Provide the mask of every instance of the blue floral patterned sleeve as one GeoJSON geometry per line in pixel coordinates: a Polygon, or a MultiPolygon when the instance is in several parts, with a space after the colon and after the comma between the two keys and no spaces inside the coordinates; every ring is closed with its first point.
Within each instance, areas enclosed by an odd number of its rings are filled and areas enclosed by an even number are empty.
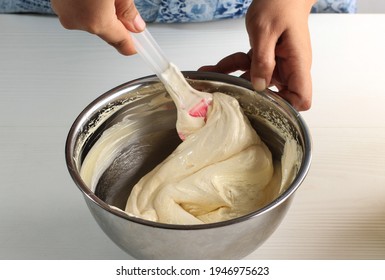
{"type": "MultiPolygon", "coordinates": [[[[236,18],[243,17],[252,1],[253,0],[135,0],[135,3],[142,17],[148,22],[161,22],[165,23],[176,22],[187,22],[208,21],[229,18],[236,18]]],[[[319,0],[312,8],[312,13],[354,13],[356,10],[356,0],[319,0]]]]}
{"type": "MultiPolygon", "coordinates": [[[[150,22],[160,22],[164,23],[183,22],[194,22],[207,21],[230,18],[239,18],[244,16],[252,0],[135,0],[135,4],[145,21],[150,22]]],[[[24,13],[22,12],[36,13],[53,14],[50,4],[50,0],[0,0],[0,13],[24,13]]],[[[356,10],[356,0],[319,0],[312,8],[312,13],[354,13],[356,10]]]]}
{"type": "Polygon", "coordinates": [[[0,0],[0,13],[33,13],[52,14],[54,13],[52,9],[51,10],[50,0],[0,0]]]}
{"type": "Polygon", "coordinates": [[[312,8],[311,12],[314,13],[355,13],[357,8],[356,7],[356,0],[345,0],[341,1],[329,0],[319,0],[312,8]]]}
{"type": "Polygon", "coordinates": [[[227,18],[238,18],[244,16],[252,0],[135,0],[135,3],[142,17],[148,22],[160,22],[164,23],[181,22],[191,22],[208,21],[227,18]]]}

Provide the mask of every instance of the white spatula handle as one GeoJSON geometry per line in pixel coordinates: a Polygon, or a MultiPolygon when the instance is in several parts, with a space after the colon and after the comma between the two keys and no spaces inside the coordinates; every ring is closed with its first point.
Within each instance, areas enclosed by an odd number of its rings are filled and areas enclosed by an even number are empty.
{"type": "Polygon", "coordinates": [[[137,33],[131,33],[132,35],[135,46],[138,53],[158,77],[162,80],[161,75],[169,66],[169,62],[166,58],[159,46],[150,33],[146,28],[143,32],[137,33]]]}

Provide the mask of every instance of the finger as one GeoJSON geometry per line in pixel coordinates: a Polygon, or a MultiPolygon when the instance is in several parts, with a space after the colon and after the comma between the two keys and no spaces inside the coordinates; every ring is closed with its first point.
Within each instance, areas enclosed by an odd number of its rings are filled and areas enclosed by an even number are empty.
{"type": "Polygon", "coordinates": [[[280,95],[292,105],[296,110],[300,111],[304,111],[310,109],[311,105],[311,100],[312,100],[311,96],[308,95],[304,96],[300,93],[291,91],[286,89],[279,91],[279,95],[280,95]]]}
{"type": "Polygon", "coordinates": [[[294,34],[306,34],[306,30],[302,30],[301,32],[295,32],[292,34],[288,33],[283,35],[289,37],[285,39],[285,43],[278,47],[276,51],[277,57],[277,66],[274,75],[274,82],[280,90],[280,94],[293,105],[296,109],[301,111],[310,109],[312,96],[311,62],[312,60],[310,36],[294,36],[294,34]]]}
{"type": "Polygon", "coordinates": [[[293,106],[295,108],[300,111],[304,111],[310,109],[311,105],[312,97],[312,87],[311,76],[310,71],[306,71],[305,69],[301,69],[293,74],[290,79],[288,84],[287,89],[282,90],[281,93],[285,99],[289,101],[293,106]]]}
{"type": "Polygon", "coordinates": [[[278,39],[278,35],[270,32],[259,32],[256,34],[250,34],[250,43],[252,48],[251,57],[250,75],[251,81],[254,87],[257,91],[261,91],[265,89],[270,83],[275,66],[275,48],[278,39]]]}
{"type": "Polygon", "coordinates": [[[115,5],[116,9],[116,14],[118,18],[129,31],[137,33],[142,31],[145,29],[146,25],[144,21],[140,15],[137,9],[133,0],[117,0],[115,5]]]}
{"type": "Polygon", "coordinates": [[[279,94],[286,100],[296,109],[300,111],[308,110],[311,106],[312,94],[312,86],[310,70],[305,66],[297,63],[293,63],[293,65],[297,65],[291,68],[295,70],[292,70],[289,75],[280,73],[280,78],[274,79],[273,83],[279,90],[279,94]]]}
{"type": "Polygon", "coordinates": [[[248,55],[244,53],[240,52],[239,52],[232,54],[222,59],[215,65],[208,66],[204,66],[198,69],[198,71],[202,71],[215,72],[227,74],[237,71],[246,71],[250,69],[250,59],[248,55]]]}
{"type": "Polygon", "coordinates": [[[254,87],[257,91],[263,90],[270,84],[275,65],[275,57],[274,53],[275,45],[275,41],[270,41],[269,43],[261,44],[259,39],[254,42],[253,46],[252,61],[250,69],[251,80],[254,87]]]}
{"type": "Polygon", "coordinates": [[[131,55],[136,53],[136,50],[129,32],[123,24],[122,22],[116,19],[111,24],[108,28],[101,30],[96,34],[102,39],[117,49],[121,54],[126,55],[131,55]]]}
{"type": "Polygon", "coordinates": [[[98,34],[99,36],[117,49],[121,53],[125,55],[130,55],[136,53],[136,50],[129,32],[140,32],[144,30],[146,26],[144,21],[138,12],[136,8],[133,0],[129,1],[125,0],[117,0],[115,4],[116,14],[117,18],[113,22],[109,29],[105,29],[103,33],[98,34]]]}
{"type": "Polygon", "coordinates": [[[278,66],[274,72],[274,75],[270,85],[274,85],[278,90],[278,94],[292,105],[296,110],[300,111],[304,111],[310,109],[311,105],[312,95],[312,87],[310,71],[305,70],[304,68],[292,67],[297,69],[293,72],[291,72],[288,79],[285,79],[284,73],[280,73],[278,66]]]}

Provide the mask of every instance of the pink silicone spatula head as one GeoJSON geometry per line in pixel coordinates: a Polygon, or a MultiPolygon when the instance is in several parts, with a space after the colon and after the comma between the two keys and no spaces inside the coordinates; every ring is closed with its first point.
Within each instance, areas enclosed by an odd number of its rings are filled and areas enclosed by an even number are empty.
{"type": "Polygon", "coordinates": [[[178,112],[177,130],[182,140],[194,131],[203,125],[207,115],[209,106],[211,105],[212,99],[212,95],[209,93],[199,91],[192,88],[178,68],[167,60],[159,46],[147,29],[140,33],[132,33],[136,49],[138,53],[158,77],[165,86],[174,102],[176,105],[178,112]],[[192,118],[200,119],[200,121],[194,120],[192,118]]]}

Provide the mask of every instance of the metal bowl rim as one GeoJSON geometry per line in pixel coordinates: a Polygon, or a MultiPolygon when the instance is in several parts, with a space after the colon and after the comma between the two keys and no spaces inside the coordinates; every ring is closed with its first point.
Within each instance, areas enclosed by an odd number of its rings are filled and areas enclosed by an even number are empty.
{"type": "MultiPolygon", "coordinates": [[[[72,149],[77,132],[83,121],[88,115],[92,115],[94,108],[104,104],[110,99],[116,95],[122,95],[122,90],[148,82],[159,82],[158,78],[154,75],[150,75],[124,83],[108,91],[101,95],[89,104],[78,116],[73,123],[68,134],[65,145],[65,156],[67,168],[73,180],[79,189],[83,194],[85,199],[89,200],[101,208],[120,218],[136,223],[152,227],[176,230],[196,230],[209,229],[228,226],[249,220],[261,215],[277,207],[286,201],[299,187],[305,178],[310,167],[312,155],[312,146],[309,129],[301,115],[287,102],[274,92],[269,90],[262,92],[256,92],[271,101],[279,100],[284,104],[295,119],[303,133],[304,147],[305,148],[301,166],[295,179],[287,189],[274,200],[263,207],[246,215],[229,220],[208,224],[190,225],[168,224],[154,222],[135,217],[130,216],[121,211],[112,208],[106,203],[95,195],[86,185],[80,176],[77,170],[75,161],[72,157],[72,149]]],[[[217,73],[190,71],[182,71],[187,78],[220,82],[243,87],[250,90],[254,91],[250,82],[241,78],[233,76],[217,73]]]]}

